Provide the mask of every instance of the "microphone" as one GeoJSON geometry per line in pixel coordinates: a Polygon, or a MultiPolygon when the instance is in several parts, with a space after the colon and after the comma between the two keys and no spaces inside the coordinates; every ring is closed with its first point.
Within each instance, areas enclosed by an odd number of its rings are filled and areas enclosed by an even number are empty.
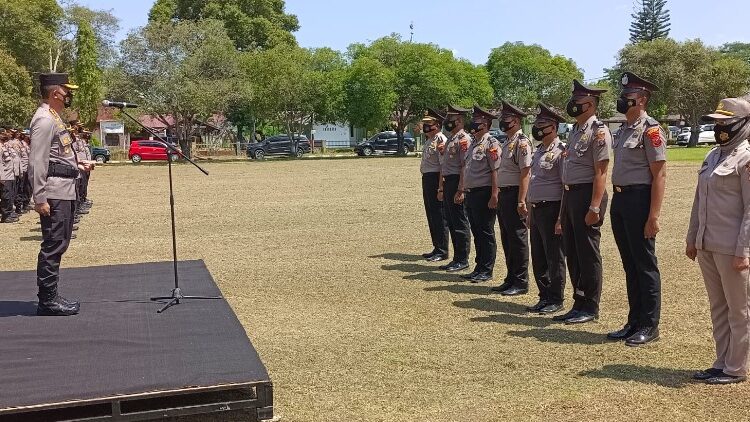
{"type": "Polygon", "coordinates": [[[124,102],[121,102],[105,100],[103,102],[102,100],[102,105],[106,107],[113,107],[122,109],[125,108],[138,108],[138,105],[136,104],[124,102]]]}

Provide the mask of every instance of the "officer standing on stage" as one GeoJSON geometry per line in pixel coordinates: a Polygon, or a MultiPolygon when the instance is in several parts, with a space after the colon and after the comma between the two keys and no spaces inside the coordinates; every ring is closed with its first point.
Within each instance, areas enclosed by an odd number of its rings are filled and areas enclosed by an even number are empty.
{"type": "Polygon", "coordinates": [[[503,100],[499,128],[509,137],[501,147],[501,163],[497,174],[498,178],[499,198],[498,214],[501,242],[507,269],[507,275],[502,284],[492,289],[506,296],[516,296],[528,293],[528,266],[529,256],[527,220],[528,210],[526,202],[532,159],[532,147],[530,139],[522,132],[522,121],[526,114],[517,107],[503,100]]]}
{"type": "Polygon", "coordinates": [[[658,339],[661,296],[661,280],[655,250],[655,240],[659,230],[659,219],[664,196],[666,177],[666,135],[657,121],[649,116],[646,111],[651,94],[658,89],[654,84],[627,71],[621,78],[622,93],[617,103],[617,110],[625,115],[626,121],[615,134],[613,143],[614,163],[612,177],[614,189],[610,215],[614,235],[625,271],[629,311],[627,322],[622,329],[608,334],[608,338],[615,340],[624,340],[628,346],[639,346],[658,339]]]}
{"type": "Polygon", "coordinates": [[[462,184],[459,189],[460,194],[465,194],[465,200],[476,252],[476,264],[474,272],[460,276],[474,283],[485,282],[492,279],[497,250],[494,228],[498,203],[497,171],[500,165],[499,142],[489,134],[492,122],[496,117],[491,113],[475,105],[473,112],[471,127],[471,132],[474,138],[468,149],[462,184]]]}
{"type": "Polygon", "coordinates": [[[703,121],[715,123],[714,136],[718,145],[709,152],[700,168],[686,241],[686,255],[693,260],[697,258],[703,277],[709,300],[716,354],[716,358],[710,368],[695,373],[692,378],[714,385],[730,384],[746,381],[748,373],[748,359],[750,355],[750,327],[748,319],[750,304],[748,293],[750,289],[750,146],[750,102],[740,98],[725,98],[719,102],[715,112],[703,117],[703,121]]]}
{"type": "Polygon", "coordinates": [[[603,222],[607,204],[606,180],[612,140],[610,131],[605,124],[597,119],[596,112],[600,96],[605,90],[587,87],[575,80],[572,96],[566,107],[569,115],[577,120],[571,132],[564,157],[563,181],[565,190],[561,215],[561,227],[567,262],[574,291],[574,303],[572,309],[566,313],[552,318],[557,321],[563,321],[567,324],[576,324],[588,322],[598,318],[599,306],[602,284],[602,260],[600,252],[600,229],[603,222]]]}
{"type": "Polygon", "coordinates": [[[433,109],[428,109],[422,122],[422,130],[426,137],[425,144],[423,148],[420,169],[422,176],[422,188],[423,198],[433,249],[430,253],[422,254],[428,262],[436,262],[448,259],[448,245],[449,235],[447,223],[444,217],[442,201],[438,199],[441,174],[441,155],[447,139],[442,132],[442,127],[445,117],[433,109]]]}
{"type": "Polygon", "coordinates": [[[69,107],[72,102],[73,90],[78,87],[70,84],[67,74],[59,73],[40,74],[40,87],[43,103],[37,110],[31,122],[31,142],[30,171],[32,176],[33,196],[36,211],[40,214],[43,240],[38,258],[37,273],[39,303],[37,311],[37,315],[62,316],[73,315],[79,312],[80,306],[79,302],[71,302],[58,295],[59,268],[62,256],[68,248],[72,233],[76,199],[75,179],[80,171],[72,145],[73,140],[60,116],[64,108],[69,107]]]}
{"type": "Polygon", "coordinates": [[[469,110],[450,105],[447,110],[444,128],[450,133],[443,152],[441,171],[442,177],[439,188],[439,198],[443,203],[444,214],[447,222],[453,247],[453,260],[448,264],[439,268],[449,272],[456,272],[469,268],[468,259],[471,238],[469,222],[465,207],[463,194],[458,194],[461,179],[471,140],[470,136],[464,131],[464,119],[469,110]]]}
{"type": "Polygon", "coordinates": [[[556,232],[563,194],[562,175],[564,145],[558,137],[558,125],[565,122],[565,118],[541,102],[532,131],[533,138],[540,143],[532,158],[531,177],[529,185],[528,200],[530,207],[530,237],[532,261],[534,275],[539,291],[539,303],[527,308],[528,311],[542,314],[550,314],[560,311],[563,306],[565,278],[565,257],[561,235],[556,232]]]}
{"type": "Polygon", "coordinates": [[[0,135],[0,184],[2,185],[0,191],[0,223],[14,223],[19,221],[18,217],[13,210],[13,199],[14,197],[13,190],[15,186],[15,179],[13,171],[13,160],[11,154],[11,148],[9,144],[10,131],[3,131],[0,135]]]}

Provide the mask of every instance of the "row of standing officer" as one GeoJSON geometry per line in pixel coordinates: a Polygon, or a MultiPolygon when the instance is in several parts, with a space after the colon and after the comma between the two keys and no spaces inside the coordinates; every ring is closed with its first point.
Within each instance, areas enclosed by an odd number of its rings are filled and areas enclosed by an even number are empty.
{"type": "Polygon", "coordinates": [[[488,133],[496,115],[474,106],[469,137],[459,125],[467,111],[451,105],[445,116],[430,109],[423,121],[423,129],[428,138],[422,156],[424,202],[434,248],[425,258],[434,262],[448,259],[448,238],[454,244],[454,260],[440,269],[458,271],[468,267],[468,221],[476,251],[474,271],[461,277],[475,283],[492,280],[496,251],[494,224],[498,217],[507,274],[502,284],[491,289],[509,297],[528,293],[529,248],[533,259],[533,271],[539,291],[539,302],[527,309],[530,313],[551,314],[562,310],[566,261],[572,285],[574,302],[570,311],[552,318],[570,324],[585,323],[598,318],[602,283],[601,228],[609,201],[606,186],[610,152],[614,148],[612,227],[624,267],[630,312],[623,328],[607,335],[614,340],[624,340],[631,346],[646,344],[659,338],[660,278],[655,251],[655,240],[664,192],[666,135],[656,121],[645,112],[651,94],[659,88],[646,80],[628,72],[622,75],[618,110],[626,115],[626,122],[616,134],[614,142],[608,127],[595,116],[600,97],[606,90],[586,86],[575,80],[566,111],[576,121],[566,146],[557,138],[557,126],[566,119],[546,105],[540,104],[532,132],[533,138],[541,143],[534,152],[531,140],[521,130],[522,119],[528,115],[515,105],[504,102],[500,116],[500,128],[509,138],[502,145],[488,133]],[[448,141],[441,133],[441,124],[450,132],[448,141]]]}
{"type": "Polygon", "coordinates": [[[0,183],[2,187],[0,194],[0,223],[13,223],[19,221],[19,216],[28,212],[31,197],[30,184],[28,177],[28,169],[30,146],[30,137],[21,131],[13,129],[1,129],[0,134],[0,183]]]}

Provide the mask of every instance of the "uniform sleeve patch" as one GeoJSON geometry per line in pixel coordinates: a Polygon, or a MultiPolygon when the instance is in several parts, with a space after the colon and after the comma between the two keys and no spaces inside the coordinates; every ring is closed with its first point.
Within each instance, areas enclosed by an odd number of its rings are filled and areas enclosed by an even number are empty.
{"type": "Polygon", "coordinates": [[[646,133],[651,142],[653,146],[653,147],[657,148],[661,146],[663,142],[662,136],[659,127],[653,127],[649,129],[648,129],[646,133]]]}
{"type": "Polygon", "coordinates": [[[596,138],[599,147],[602,147],[606,145],[606,131],[603,129],[599,129],[596,134],[596,138]]]}
{"type": "Polygon", "coordinates": [[[468,151],[469,143],[467,139],[463,138],[458,142],[460,143],[461,151],[464,152],[468,151]]]}
{"type": "Polygon", "coordinates": [[[498,148],[495,146],[494,146],[489,149],[489,157],[494,161],[498,160],[499,158],[498,148]]]}

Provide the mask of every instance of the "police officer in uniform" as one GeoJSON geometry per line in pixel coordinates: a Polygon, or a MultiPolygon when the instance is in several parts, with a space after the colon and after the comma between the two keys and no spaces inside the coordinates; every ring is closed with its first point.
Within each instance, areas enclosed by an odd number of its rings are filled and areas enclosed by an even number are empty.
{"type": "Polygon", "coordinates": [[[574,84],[572,96],[567,105],[567,113],[577,121],[570,134],[564,157],[563,179],[564,187],[564,197],[561,209],[561,228],[570,276],[574,291],[574,303],[572,309],[566,313],[552,318],[557,321],[563,321],[567,324],[576,324],[588,322],[598,318],[602,281],[602,260],[600,252],[600,229],[604,218],[607,202],[606,181],[612,138],[609,130],[604,123],[597,119],[596,112],[600,95],[607,90],[586,87],[576,80],[574,84]]]}
{"type": "Polygon", "coordinates": [[[489,134],[492,122],[496,117],[491,113],[475,105],[473,112],[471,127],[471,132],[474,138],[472,142],[468,147],[466,162],[459,192],[458,200],[465,200],[476,252],[476,265],[472,273],[460,276],[474,283],[486,282],[492,279],[497,250],[494,228],[498,203],[497,171],[500,164],[499,142],[489,134]]]}
{"type": "Polygon", "coordinates": [[[15,206],[16,215],[20,215],[21,213],[18,206],[21,186],[22,162],[20,141],[18,138],[18,131],[12,128],[11,133],[11,137],[8,142],[11,158],[13,170],[13,178],[11,203],[14,208],[15,206]]]}
{"type": "Polygon", "coordinates": [[[540,103],[538,113],[532,129],[532,137],[540,143],[532,157],[531,176],[529,184],[528,199],[530,206],[529,230],[534,277],[539,290],[539,301],[534,305],[527,308],[528,311],[542,314],[551,314],[560,311],[563,306],[566,265],[562,236],[556,232],[563,194],[562,173],[562,163],[565,146],[558,137],[558,126],[566,119],[546,105],[540,103]]]}
{"type": "Polygon", "coordinates": [[[32,193],[31,180],[30,175],[28,170],[29,166],[30,146],[30,137],[28,134],[24,134],[23,142],[22,169],[24,171],[24,175],[22,180],[24,196],[23,197],[22,208],[25,212],[31,210],[30,204],[32,193]]]}
{"type": "Polygon", "coordinates": [[[9,144],[10,131],[3,131],[0,135],[0,182],[1,186],[0,195],[0,223],[14,223],[20,221],[13,210],[15,179],[13,171],[13,159],[11,153],[12,148],[9,144]]]}
{"type": "Polygon", "coordinates": [[[428,109],[422,122],[422,130],[427,138],[423,148],[420,169],[422,176],[422,185],[423,199],[433,248],[432,252],[422,255],[428,262],[436,262],[448,259],[448,245],[449,235],[447,223],[444,217],[442,201],[438,199],[441,174],[441,155],[447,139],[442,132],[442,127],[445,117],[433,109],[428,109]]]}
{"type": "Polygon", "coordinates": [[[509,138],[501,147],[501,161],[497,175],[498,179],[499,195],[498,217],[501,241],[507,270],[507,275],[502,284],[491,289],[506,296],[516,296],[528,293],[528,267],[529,255],[527,222],[528,210],[526,202],[532,159],[532,148],[531,141],[522,131],[522,120],[527,114],[515,106],[503,101],[500,118],[499,127],[509,138]]]}
{"type": "Polygon", "coordinates": [[[89,209],[93,206],[93,202],[87,196],[91,173],[96,168],[96,161],[93,159],[90,144],[91,132],[87,131],[82,128],[80,135],[86,158],[85,161],[90,165],[90,170],[83,173],[83,182],[81,196],[82,204],[85,208],[89,209]]]}
{"type": "Polygon", "coordinates": [[[456,272],[469,268],[468,259],[471,238],[470,227],[463,199],[457,198],[463,169],[467,156],[471,138],[464,130],[464,119],[469,110],[455,106],[448,105],[444,127],[450,134],[442,153],[441,178],[438,192],[439,198],[443,203],[444,214],[447,222],[453,247],[453,261],[439,268],[450,272],[456,272]]]}
{"type": "Polygon", "coordinates": [[[646,111],[651,94],[658,89],[654,84],[627,71],[621,78],[622,93],[617,103],[617,110],[625,115],[626,121],[615,134],[613,143],[614,163],[612,177],[614,188],[610,214],[614,236],[619,250],[625,273],[629,307],[628,319],[622,329],[608,334],[608,338],[615,340],[624,340],[628,346],[639,346],[658,339],[661,296],[661,280],[655,250],[655,239],[659,229],[658,221],[662,207],[666,178],[666,136],[657,121],[649,116],[646,111]]]}
{"type": "Polygon", "coordinates": [[[698,180],[686,242],[686,255],[693,260],[698,259],[709,299],[716,353],[716,359],[711,368],[695,373],[692,378],[711,384],[729,384],[746,381],[750,351],[750,305],[748,295],[750,288],[749,256],[750,256],[750,147],[747,140],[750,136],[750,103],[744,99],[728,98],[721,101],[714,113],[703,117],[704,121],[715,121],[714,135],[718,145],[709,152],[699,171],[698,180]]]}
{"type": "Polygon", "coordinates": [[[78,302],[71,302],[58,295],[59,268],[62,256],[69,246],[72,233],[76,197],[75,179],[80,171],[72,145],[73,140],[60,116],[63,109],[71,105],[73,90],[78,87],[69,83],[68,74],[58,73],[40,74],[40,86],[43,102],[36,112],[31,122],[31,142],[30,171],[32,176],[33,196],[36,211],[40,214],[43,240],[38,258],[37,277],[39,303],[37,311],[37,315],[62,316],[73,315],[79,312],[80,306],[78,302]]]}
{"type": "Polygon", "coordinates": [[[18,188],[18,192],[15,203],[16,207],[16,212],[19,214],[24,214],[29,211],[27,209],[30,193],[28,185],[28,169],[29,145],[25,141],[25,135],[20,132],[18,139],[18,146],[20,158],[20,176],[17,183],[18,188]]]}

